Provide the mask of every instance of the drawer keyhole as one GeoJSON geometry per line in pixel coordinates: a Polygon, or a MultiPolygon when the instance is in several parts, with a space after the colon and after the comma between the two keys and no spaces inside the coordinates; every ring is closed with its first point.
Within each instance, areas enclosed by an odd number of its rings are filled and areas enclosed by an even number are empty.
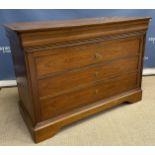
{"type": "Polygon", "coordinates": [[[95,94],[99,94],[97,93],[99,92],[97,88],[95,91],[95,94]]]}
{"type": "Polygon", "coordinates": [[[95,77],[98,77],[99,73],[97,72],[95,72],[94,76],[95,74],[95,77]]]}
{"type": "Polygon", "coordinates": [[[102,59],[102,57],[99,53],[95,53],[95,58],[98,60],[102,59]]]}

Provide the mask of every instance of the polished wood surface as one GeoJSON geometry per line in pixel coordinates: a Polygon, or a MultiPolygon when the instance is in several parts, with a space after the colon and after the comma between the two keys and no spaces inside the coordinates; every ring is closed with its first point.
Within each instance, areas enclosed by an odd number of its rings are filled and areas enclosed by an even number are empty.
{"type": "Polygon", "coordinates": [[[105,63],[97,64],[79,69],[75,70],[68,71],[64,73],[60,73],[60,74],[41,79],[38,81],[39,95],[41,99],[57,96],[65,92],[67,92],[75,90],[75,88],[78,89],[82,87],[86,87],[93,83],[97,81],[104,80],[106,81],[107,80],[110,78],[115,78],[113,77],[120,76],[124,71],[124,74],[134,70],[134,71],[138,71],[137,67],[138,65],[138,56],[133,56],[135,57],[130,57],[122,59],[115,61],[110,62],[112,63],[105,63]]]}
{"type": "Polygon", "coordinates": [[[15,31],[20,32],[31,31],[46,30],[60,28],[73,27],[90,26],[105,24],[110,24],[127,22],[138,21],[144,21],[145,18],[147,20],[151,18],[149,17],[130,17],[117,16],[113,17],[108,17],[90,18],[79,19],[73,20],[57,21],[53,21],[31,22],[15,23],[6,25],[6,26],[15,31]]]}
{"type": "Polygon", "coordinates": [[[130,38],[128,39],[114,41],[110,41],[105,43],[104,42],[100,42],[92,44],[88,44],[71,47],[47,50],[43,51],[45,55],[38,56],[40,55],[35,53],[36,57],[35,63],[36,61],[37,74],[38,78],[48,74],[57,73],[63,71],[80,68],[86,66],[102,62],[102,63],[111,61],[115,59],[119,59],[119,58],[138,54],[139,50],[139,46],[140,38],[130,38]]]}
{"type": "Polygon", "coordinates": [[[71,123],[109,108],[125,102],[132,103],[141,100],[142,95],[141,84],[144,51],[146,31],[148,27],[150,17],[101,17],[103,18],[83,19],[70,21],[44,22],[18,23],[6,25],[6,33],[10,41],[10,42],[17,80],[17,84],[19,92],[19,105],[21,113],[30,131],[35,142],[39,142],[51,137],[56,133],[64,126],[71,123]]]}
{"type": "Polygon", "coordinates": [[[132,74],[126,75],[123,77],[123,76],[117,79],[117,78],[108,79],[108,81],[106,82],[101,81],[97,81],[91,85],[87,87],[82,88],[77,90],[71,91],[73,92],[66,93],[57,97],[52,98],[50,97],[46,99],[42,99],[40,102],[41,106],[42,116],[43,120],[45,120],[51,117],[58,116],[61,114],[65,114],[65,113],[70,111],[73,109],[84,106],[90,103],[92,103],[99,100],[110,97],[119,93],[124,92],[122,91],[127,91],[132,89],[137,88],[137,83],[136,79],[137,75],[136,73],[132,74]]]}

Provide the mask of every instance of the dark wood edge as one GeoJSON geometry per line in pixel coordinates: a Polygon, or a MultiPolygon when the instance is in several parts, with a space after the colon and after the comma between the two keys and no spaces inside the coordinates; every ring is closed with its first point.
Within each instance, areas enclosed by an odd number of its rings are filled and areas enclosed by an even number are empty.
{"type": "Polygon", "coordinates": [[[143,72],[144,58],[145,45],[146,39],[146,33],[145,33],[142,39],[141,49],[141,53],[139,62],[140,64],[139,63],[140,68],[139,66],[139,73],[140,71],[139,76],[139,87],[141,87],[142,83],[142,76],[143,72]]]}
{"type": "Polygon", "coordinates": [[[35,126],[33,123],[33,121],[32,121],[30,116],[26,109],[24,108],[21,100],[19,100],[18,105],[20,106],[18,106],[23,119],[29,130],[33,138],[34,137],[34,133],[33,135],[35,126]]]}
{"type": "MultiPolygon", "coordinates": [[[[115,20],[117,19],[110,21],[108,20],[104,21],[103,18],[108,18],[106,17],[99,17],[97,18],[86,18],[80,19],[68,20],[50,21],[45,21],[47,22],[46,26],[44,26],[40,25],[45,22],[44,21],[36,22],[31,22],[33,26],[36,23],[38,24],[34,27],[28,27],[23,28],[27,23],[28,22],[23,22],[22,24],[24,25],[19,26],[20,23],[6,24],[2,25],[12,30],[17,32],[22,33],[41,31],[55,30],[60,29],[66,29],[84,27],[89,27],[91,25],[93,26],[104,25],[119,24],[139,22],[148,21],[153,18],[149,17],[138,17],[133,18],[125,17],[126,18],[119,20],[115,20]],[[87,20],[91,20],[91,22],[87,22],[87,20]],[[48,25],[50,26],[47,27],[47,25],[48,25]],[[79,21],[79,23],[76,22],[79,21]],[[38,26],[39,25],[41,26],[38,26]]],[[[115,18],[121,18],[121,16],[117,17],[115,18]]]]}
{"type": "Polygon", "coordinates": [[[77,110],[71,112],[52,119],[49,119],[45,121],[39,123],[34,126],[32,124],[30,120],[30,119],[26,113],[26,111],[20,105],[20,110],[23,117],[30,131],[35,142],[37,143],[49,138],[56,134],[61,128],[76,121],[80,120],[87,117],[95,114],[102,111],[110,108],[117,105],[121,104],[125,102],[133,103],[141,100],[142,96],[142,90],[139,88],[137,88],[137,89],[129,91],[125,93],[117,95],[114,97],[109,98],[84,107],[80,108],[77,110]]]}
{"type": "Polygon", "coordinates": [[[34,57],[28,56],[25,55],[26,63],[28,65],[27,69],[28,67],[29,75],[28,73],[29,77],[29,82],[32,84],[28,87],[31,87],[30,92],[31,90],[31,94],[33,94],[33,104],[35,109],[34,113],[35,111],[35,118],[36,122],[40,121],[41,112],[40,107],[40,105],[38,105],[39,101],[38,100],[38,93],[39,95],[38,88],[38,81],[36,79],[36,72],[37,72],[36,70],[34,57]],[[30,68],[29,66],[31,66],[31,70],[30,68]]]}

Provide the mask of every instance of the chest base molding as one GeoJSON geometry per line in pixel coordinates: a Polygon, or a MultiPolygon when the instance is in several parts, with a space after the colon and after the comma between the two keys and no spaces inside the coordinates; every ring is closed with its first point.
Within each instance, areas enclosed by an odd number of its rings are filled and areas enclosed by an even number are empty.
{"type": "Polygon", "coordinates": [[[67,125],[68,125],[77,121],[95,114],[106,110],[112,107],[117,106],[121,104],[128,103],[135,103],[141,100],[142,98],[142,90],[140,89],[134,89],[136,90],[132,90],[112,97],[95,103],[78,109],[70,113],[60,116],[56,118],[47,120],[37,124],[36,126],[33,126],[31,122],[30,118],[24,108],[21,105],[23,104],[18,104],[20,105],[19,107],[21,114],[29,129],[31,134],[32,134],[33,140],[37,143],[38,143],[47,139],[48,138],[52,137],[57,133],[64,127],[67,125]]]}

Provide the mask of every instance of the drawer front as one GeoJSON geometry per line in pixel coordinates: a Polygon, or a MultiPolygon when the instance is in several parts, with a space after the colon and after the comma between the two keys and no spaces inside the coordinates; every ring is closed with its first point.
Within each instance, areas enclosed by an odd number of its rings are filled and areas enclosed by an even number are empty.
{"type": "Polygon", "coordinates": [[[101,81],[91,86],[81,90],[66,94],[53,98],[51,98],[40,100],[41,112],[42,116],[42,120],[44,120],[64,114],[71,111],[75,109],[92,103],[115,95],[123,92],[128,91],[132,89],[137,88],[137,73],[133,73],[131,74],[127,74],[119,78],[117,78],[110,80],[106,82],[101,82],[101,81]]]}
{"type": "Polygon", "coordinates": [[[82,87],[86,87],[90,84],[100,80],[106,80],[113,77],[121,75],[123,72],[123,74],[126,72],[136,71],[138,66],[138,56],[134,56],[136,57],[132,57],[118,60],[107,63],[103,63],[94,65],[81,69],[74,70],[66,73],[39,80],[38,82],[39,94],[40,98],[42,99],[56,96],[79,89],[82,87]]]}
{"type": "Polygon", "coordinates": [[[118,58],[137,54],[139,51],[139,45],[140,41],[139,38],[130,38],[126,39],[123,39],[105,42],[99,42],[95,43],[76,46],[70,47],[59,48],[45,51],[41,51],[41,55],[36,56],[36,63],[37,77],[42,77],[47,75],[56,73],[81,67],[101,62],[110,61],[114,59],[118,59],[118,58]]]}

